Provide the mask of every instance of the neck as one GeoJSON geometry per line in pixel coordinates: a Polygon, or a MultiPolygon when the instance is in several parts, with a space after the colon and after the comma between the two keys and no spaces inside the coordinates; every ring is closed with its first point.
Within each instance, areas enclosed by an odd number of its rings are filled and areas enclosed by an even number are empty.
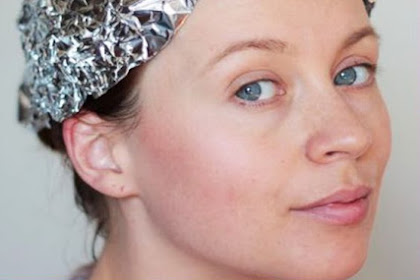
{"type": "Polygon", "coordinates": [[[167,279],[198,280],[209,280],[220,279],[239,280],[258,279],[255,277],[247,276],[235,272],[231,269],[213,263],[195,255],[192,251],[182,248],[167,238],[149,218],[146,211],[139,211],[144,214],[135,217],[114,219],[113,220],[118,222],[111,225],[111,232],[107,240],[103,251],[90,279],[91,280],[109,280],[114,279],[134,280],[167,279]]]}

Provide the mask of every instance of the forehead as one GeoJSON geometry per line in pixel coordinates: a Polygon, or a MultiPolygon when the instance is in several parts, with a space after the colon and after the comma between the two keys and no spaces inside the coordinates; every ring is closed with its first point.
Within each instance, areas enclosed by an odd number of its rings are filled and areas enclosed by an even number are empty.
{"type": "Polygon", "coordinates": [[[309,22],[318,22],[320,18],[324,21],[342,19],[346,15],[350,17],[357,15],[361,18],[367,19],[367,15],[364,4],[362,0],[257,0],[199,0],[196,9],[192,17],[199,17],[205,20],[211,20],[212,24],[224,23],[225,19],[235,20],[239,24],[259,23],[254,20],[264,18],[269,19],[284,20],[295,26],[309,22]]]}
{"type": "Polygon", "coordinates": [[[185,26],[185,32],[179,32],[183,35],[192,35],[182,39],[187,41],[189,46],[196,43],[205,43],[210,50],[220,45],[227,44],[235,40],[244,40],[254,38],[270,38],[288,41],[294,44],[305,44],[306,40],[315,38],[325,41],[341,40],[340,36],[345,37],[350,33],[369,24],[369,20],[362,0],[231,0],[200,0],[195,10],[188,20],[185,26]]]}

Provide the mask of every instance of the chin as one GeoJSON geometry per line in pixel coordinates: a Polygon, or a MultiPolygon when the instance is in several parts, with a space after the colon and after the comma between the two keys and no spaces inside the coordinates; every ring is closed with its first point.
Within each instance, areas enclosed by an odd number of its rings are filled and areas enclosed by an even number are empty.
{"type": "Polygon", "coordinates": [[[351,249],[347,251],[340,251],[336,254],[332,254],[323,259],[323,255],[319,257],[319,261],[317,266],[313,267],[313,270],[306,270],[306,275],[301,275],[304,277],[294,278],[290,279],[297,280],[343,280],[348,279],[356,274],[360,271],[364,264],[366,260],[367,254],[367,248],[364,246],[357,246],[356,244],[355,248],[351,249]]]}
{"type": "Polygon", "coordinates": [[[371,232],[371,219],[367,219],[364,223],[351,227],[332,230],[328,230],[329,234],[324,231],[320,231],[323,237],[316,240],[312,239],[312,246],[306,250],[307,255],[312,253],[316,256],[307,258],[305,262],[311,268],[304,271],[306,277],[296,278],[289,278],[296,280],[341,280],[348,279],[358,273],[366,262],[370,240],[371,232]]]}
{"type": "Polygon", "coordinates": [[[285,276],[284,271],[280,274],[272,275],[275,277],[268,277],[268,279],[296,280],[346,280],[350,278],[359,272],[363,266],[366,258],[359,255],[357,258],[351,260],[345,259],[339,259],[326,263],[326,266],[322,265],[322,267],[315,267],[312,269],[304,268],[300,268],[300,272],[297,268],[295,271],[290,270],[285,276]]]}
{"type": "Polygon", "coordinates": [[[365,258],[358,258],[360,259],[351,260],[347,263],[339,263],[345,261],[340,261],[338,260],[331,264],[330,272],[326,272],[324,276],[316,278],[311,277],[311,279],[316,280],[314,279],[321,280],[346,280],[353,276],[359,272],[363,266],[365,262],[365,258]]]}
{"type": "MultiPolygon", "coordinates": [[[[362,268],[365,263],[367,256],[367,248],[363,251],[358,253],[358,255],[357,255],[352,258],[348,258],[344,260],[341,261],[339,268],[341,268],[341,272],[338,268],[337,270],[337,275],[332,275],[331,279],[334,280],[348,279],[358,273],[362,268]]],[[[336,261],[335,263],[339,262],[340,261],[336,261]]]]}
{"type": "Polygon", "coordinates": [[[275,268],[278,271],[273,271],[274,265],[270,266],[272,274],[267,279],[298,280],[343,280],[348,279],[358,273],[363,266],[367,258],[368,238],[353,238],[349,237],[348,241],[345,245],[342,238],[336,239],[330,236],[329,245],[325,240],[311,247],[301,248],[297,254],[293,254],[289,260],[283,259],[277,262],[284,264],[275,268]]]}
{"type": "MultiPolygon", "coordinates": [[[[323,261],[326,265],[319,265],[318,267],[319,277],[314,277],[314,272],[306,279],[319,280],[341,280],[348,279],[353,276],[360,271],[364,264],[367,257],[368,241],[364,239],[357,241],[350,242],[344,248],[340,247],[332,251],[330,255],[325,256],[323,261]]],[[[320,256],[321,259],[324,256],[320,256]]]]}

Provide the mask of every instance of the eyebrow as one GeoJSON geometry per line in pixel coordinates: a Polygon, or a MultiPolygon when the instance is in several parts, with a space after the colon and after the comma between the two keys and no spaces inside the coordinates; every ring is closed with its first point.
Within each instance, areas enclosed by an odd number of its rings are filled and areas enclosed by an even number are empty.
{"type": "Polygon", "coordinates": [[[275,39],[255,39],[253,40],[249,40],[236,42],[232,44],[226,48],[213,58],[208,65],[209,66],[216,64],[228,56],[234,53],[244,51],[249,49],[253,49],[266,51],[279,52],[283,53],[288,47],[289,49],[289,44],[283,41],[275,39]]]}
{"type": "Polygon", "coordinates": [[[354,45],[363,39],[367,37],[373,37],[377,40],[381,39],[380,38],[380,37],[377,33],[374,28],[370,26],[366,26],[354,32],[347,37],[344,41],[341,47],[341,49],[345,49],[350,47],[354,45]]]}
{"type": "MultiPolygon", "coordinates": [[[[278,52],[283,53],[290,48],[290,44],[284,41],[276,39],[256,39],[250,40],[236,42],[230,45],[218,54],[208,63],[208,68],[219,62],[228,56],[234,53],[239,52],[245,51],[249,49],[253,49],[265,51],[278,52]]],[[[350,47],[354,45],[363,39],[371,36],[379,40],[379,36],[376,32],[372,26],[366,26],[350,34],[343,42],[340,49],[345,49],[350,47]]]]}

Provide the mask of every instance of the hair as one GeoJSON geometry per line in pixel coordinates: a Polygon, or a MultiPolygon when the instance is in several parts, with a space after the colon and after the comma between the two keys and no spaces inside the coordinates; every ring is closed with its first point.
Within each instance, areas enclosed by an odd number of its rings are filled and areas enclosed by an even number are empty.
{"type": "MultiPolygon", "coordinates": [[[[51,121],[51,128],[46,128],[39,131],[38,136],[42,143],[54,151],[62,154],[66,162],[73,172],[73,179],[75,190],[75,201],[80,210],[85,213],[89,221],[93,222],[96,226],[93,247],[97,236],[107,237],[109,230],[109,220],[110,214],[105,195],[97,191],[83,180],[72,166],[67,154],[62,132],[63,128],[62,123],[51,121]]],[[[96,114],[101,118],[124,129],[129,130],[133,128],[137,124],[138,110],[138,94],[135,90],[136,83],[140,74],[140,68],[138,67],[129,72],[128,76],[113,87],[104,95],[96,99],[91,96],[88,97],[79,114],[86,112],[92,112],[96,114]]]]}

